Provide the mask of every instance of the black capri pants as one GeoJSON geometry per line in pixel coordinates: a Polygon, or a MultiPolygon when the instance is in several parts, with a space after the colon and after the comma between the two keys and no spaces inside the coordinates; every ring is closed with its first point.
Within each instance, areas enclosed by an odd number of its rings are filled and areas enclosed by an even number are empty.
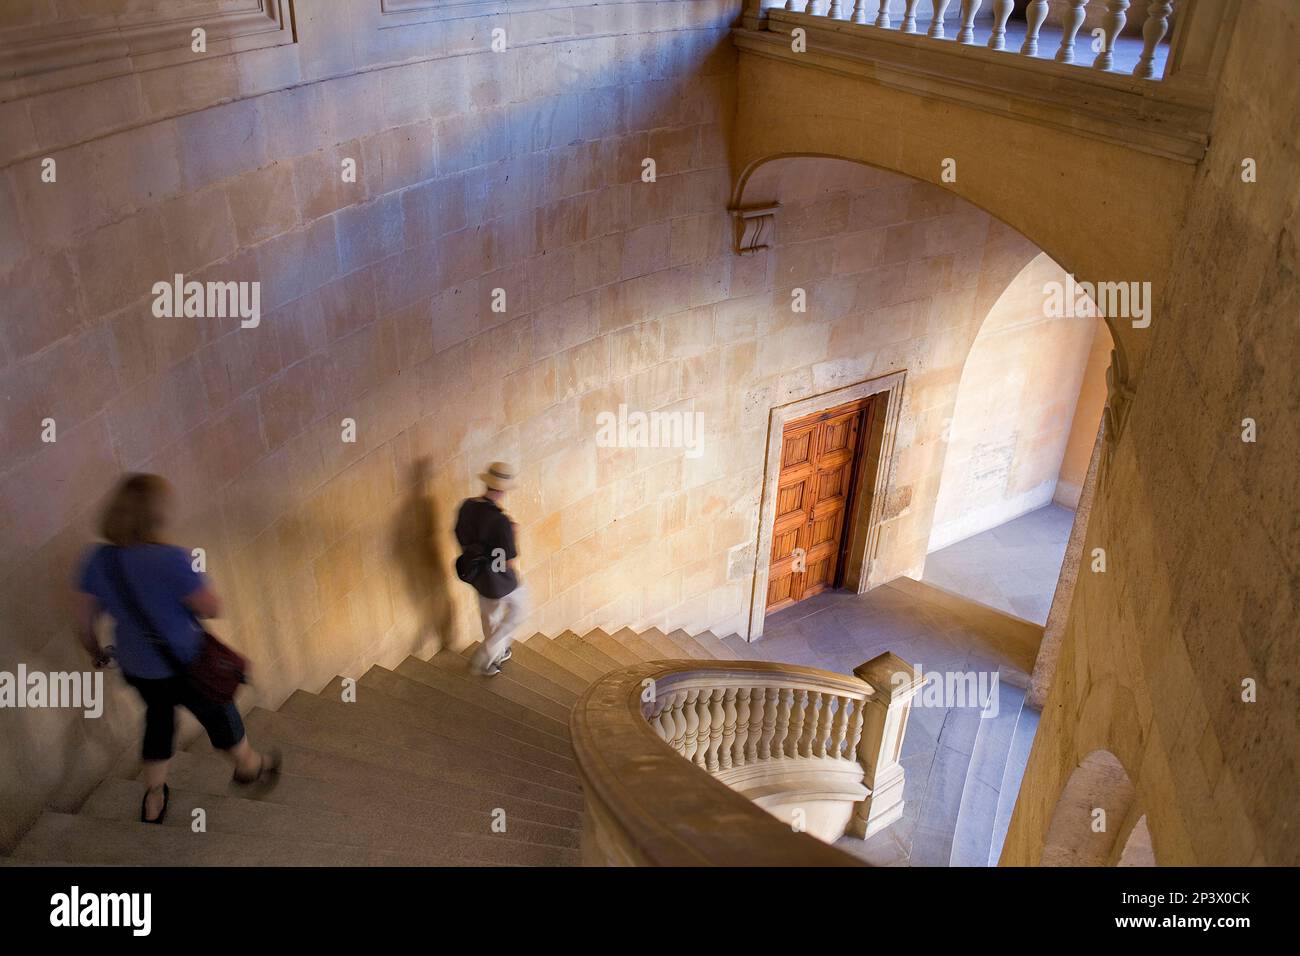
{"type": "Polygon", "coordinates": [[[196,693],[185,679],[176,677],[156,679],[144,679],[125,675],[127,681],[139,692],[146,706],[145,729],[141,758],[146,761],[161,761],[170,759],[174,753],[175,709],[179,705],[190,711],[203,727],[215,749],[228,751],[245,737],[245,729],[240,715],[233,702],[217,703],[196,693]]]}

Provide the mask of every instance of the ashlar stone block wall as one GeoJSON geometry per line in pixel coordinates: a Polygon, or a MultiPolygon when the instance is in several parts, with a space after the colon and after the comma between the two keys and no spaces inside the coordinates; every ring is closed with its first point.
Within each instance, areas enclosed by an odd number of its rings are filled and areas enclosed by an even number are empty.
{"type": "MultiPolygon", "coordinates": [[[[101,58],[0,84],[0,668],[84,669],[70,626],[70,583],[106,492],[123,470],[161,472],[180,493],[175,541],[200,549],[228,614],[214,628],[254,659],[254,701],[273,706],[294,690],[478,638],[475,605],[451,572],[453,511],[489,459],[515,461],[522,478],[507,506],[521,527],[521,562],[535,604],[527,629],[651,626],[740,631],[748,609],[767,413],[773,405],[904,368],[909,373],[877,578],[920,571],[943,459],[941,427],[980,320],[1038,248],[944,190],[866,167],[829,163],[811,170],[828,178],[810,192],[792,188],[810,169],[775,170],[775,189],[786,204],[775,248],[740,258],[730,250],[728,138],[738,92],[728,30],[738,2],[555,3],[524,14],[490,2],[455,20],[431,16],[418,4],[325,0],[293,3],[295,33],[260,48],[219,47],[192,59],[173,48],[122,58],[133,24],[178,14],[177,7],[147,0],[107,25],[101,58]],[[155,316],[153,284],[180,274],[188,280],[260,283],[260,320],[155,316]],[[619,407],[703,415],[702,450],[601,446],[598,417],[619,407]],[[808,290],[808,312],[790,310],[792,288],[808,290]],[[42,181],[45,158],[55,160],[56,181],[42,181]]],[[[8,845],[43,804],[69,808],[135,741],[137,702],[113,679],[107,713],[97,721],[54,709],[0,712],[0,846],[8,845]]],[[[4,9],[6,49],[59,32],[92,7],[27,3],[4,9]]],[[[183,12],[219,19],[221,4],[194,0],[183,12]]]]}

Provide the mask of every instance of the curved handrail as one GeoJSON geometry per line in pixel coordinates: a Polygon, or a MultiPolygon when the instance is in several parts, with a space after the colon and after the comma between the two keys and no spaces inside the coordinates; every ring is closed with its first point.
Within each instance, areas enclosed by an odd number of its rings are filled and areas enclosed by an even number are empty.
{"type": "Polygon", "coordinates": [[[797,832],[673,749],[651,722],[654,701],[697,687],[778,687],[786,690],[828,694],[859,701],[871,700],[876,693],[862,680],[802,666],[764,662],[683,660],[648,662],[613,671],[590,685],[575,705],[571,719],[572,742],[586,797],[587,817],[584,848],[589,862],[666,866],[855,866],[863,862],[806,834],[797,832]],[[643,700],[647,686],[654,687],[654,698],[643,700]]]}

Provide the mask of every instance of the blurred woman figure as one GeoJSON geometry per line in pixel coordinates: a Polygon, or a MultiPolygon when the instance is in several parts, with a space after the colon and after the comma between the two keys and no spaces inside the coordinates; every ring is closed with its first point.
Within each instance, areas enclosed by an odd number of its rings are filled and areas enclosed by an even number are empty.
{"type": "Polygon", "coordinates": [[[185,707],[199,720],[216,750],[224,752],[233,763],[235,782],[274,784],[279,766],[279,753],[261,754],[250,746],[241,717],[232,701],[219,702],[197,691],[186,677],[184,668],[199,656],[205,636],[196,618],[216,618],[220,612],[220,601],[202,575],[193,570],[188,552],[162,541],[172,506],[172,489],[157,475],[133,474],[122,480],[102,514],[101,531],[108,544],[94,546],[87,554],[80,573],[76,606],[78,636],[99,667],[106,666],[110,658],[97,639],[95,624],[105,612],[115,621],[116,659],[127,682],[138,691],[146,706],[142,760],[146,790],[141,809],[141,822],[162,823],[170,794],[166,781],[174,740],[176,706],[185,707]]]}

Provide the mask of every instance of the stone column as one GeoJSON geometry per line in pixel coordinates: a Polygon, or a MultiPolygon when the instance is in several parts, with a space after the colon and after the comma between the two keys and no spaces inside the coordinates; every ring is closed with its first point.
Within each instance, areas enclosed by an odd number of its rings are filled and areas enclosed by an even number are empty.
{"type": "Polygon", "coordinates": [[[858,750],[858,758],[864,770],[864,784],[870,792],[867,798],[856,806],[845,833],[865,840],[900,818],[903,810],[904,770],[899,762],[911,700],[922,683],[922,674],[909,663],[891,652],[886,652],[855,669],[854,673],[874,690],[864,705],[864,724],[858,750]]]}

